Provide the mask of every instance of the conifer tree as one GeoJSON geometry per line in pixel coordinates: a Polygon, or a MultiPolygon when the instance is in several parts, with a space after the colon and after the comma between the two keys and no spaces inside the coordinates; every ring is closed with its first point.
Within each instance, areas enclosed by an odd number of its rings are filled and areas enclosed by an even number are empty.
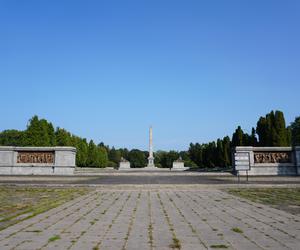
{"type": "Polygon", "coordinates": [[[300,116],[298,117],[296,117],[294,122],[292,122],[290,127],[291,131],[292,139],[292,145],[295,146],[300,146],[300,116]]]}
{"type": "Polygon", "coordinates": [[[59,146],[71,146],[72,142],[71,138],[71,134],[67,131],[64,129],[58,127],[55,132],[56,141],[56,145],[59,146]]]}
{"type": "Polygon", "coordinates": [[[233,134],[232,139],[232,146],[234,147],[238,146],[242,146],[244,145],[243,143],[244,135],[243,131],[239,125],[233,134]]]}
{"type": "Polygon", "coordinates": [[[218,139],[217,142],[216,154],[217,154],[216,156],[217,160],[216,165],[220,167],[221,167],[225,166],[224,161],[224,153],[223,144],[221,139],[218,139]]]}
{"type": "Polygon", "coordinates": [[[257,126],[256,131],[259,137],[259,145],[262,146],[289,146],[290,144],[290,138],[289,131],[286,127],[284,116],[283,112],[279,111],[274,112],[274,111],[269,112],[265,117],[260,117],[259,121],[257,122],[257,126]]]}
{"type": "Polygon", "coordinates": [[[44,119],[39,120],[38,116],[34,116],[30,119],[29,123],[25,132],[24,144],[27,146],[52,146],[55,140],[54,134],[54,130],[52,124],[51,125],[44,119]]]}
{"type": "Polygon", "coordinates": [[[97,166],[103,168],[107,166],[108,162],[108,155],[105,147],[101,146],[99,148],[99,146],[97,147],[98,153],[97,161],[97,166]]]}
{"type": "Polygon", "coordinates": [[[275,112],[274,121],[274,139],[272,147],[273,146],[289,146],[288,137],[288,130],[287,130],[283,113],[284,112],[278,111],[275,112]]]}
{"type": "Polygon", "coordinates": [[[87,166],[92,167],[98,167],[98,151],[97,147],[93,141],[94,140],[90,140],[89,144],[88,145],[88,153],[87,166]]]}
{"type": "Polygon", "coordinates": [[[230,139],[227,135],[225,138],[224,136],[222,143],[223,141],[223,149],[224,157],[223,155],[224,162],[224,166],[226,167],[230,166],[231,160],[231,152],[230,143],[230,139]]]}

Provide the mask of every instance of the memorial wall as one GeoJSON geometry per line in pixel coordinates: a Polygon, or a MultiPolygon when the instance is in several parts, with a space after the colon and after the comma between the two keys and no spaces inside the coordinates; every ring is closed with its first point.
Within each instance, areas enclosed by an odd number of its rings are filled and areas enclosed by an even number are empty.
{"type": "Polygon", "coordinates": [[[236,147],[233,158],[233,162],[234,168],[237,173],[241,175],[247,175],[245,174],[254,175],[300,175],[300,147],[246,147],[236,147]]]}
{"type": "Polygon", "coordinates": [[[75,167],[76,152],[76,148],[72,147],[16,147],[0,146],[0,174],[3,175],[73,175],[75,167]]]}

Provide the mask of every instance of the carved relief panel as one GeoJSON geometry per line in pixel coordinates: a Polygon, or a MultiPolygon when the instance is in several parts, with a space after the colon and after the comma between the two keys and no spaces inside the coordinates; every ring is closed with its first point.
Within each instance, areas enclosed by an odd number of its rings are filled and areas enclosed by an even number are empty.
{"type": "Polygon", "coordinates": [[[254,152],[254,163],[292,163],[292,161],[291,152],[254,152]]]}
{"type": "Polygon", "coordinates": [[[17,163],[31,163],[50,164],[54,164],[54,152],[51,151],[47,152],[30,152],[26,151],[22,152],[20,150],[17,155],[17,163]]]}

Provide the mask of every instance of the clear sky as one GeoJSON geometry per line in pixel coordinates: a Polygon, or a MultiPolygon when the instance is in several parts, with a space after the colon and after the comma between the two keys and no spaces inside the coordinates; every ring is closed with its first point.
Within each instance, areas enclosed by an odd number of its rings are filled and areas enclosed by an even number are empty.
{"type": "Polygon", "coordinates": [[[231,134],[239,124],[248,133],[260,117],[273,109],[283,110],[288,124],[300,115],[300,0],[237,0],[177,1],[173,0],[101,1],[50,0],[46,1],[0,0],[0,129],[25,129],[27,121],[35,114],[50,121],[56,126],[63,127],[75,134],[98,142],[103,141],[110,146],[146,149],[148,144],[148,127],[153,125],[154,149],[187,149],[190,142],[206,142],[231,134]]]}

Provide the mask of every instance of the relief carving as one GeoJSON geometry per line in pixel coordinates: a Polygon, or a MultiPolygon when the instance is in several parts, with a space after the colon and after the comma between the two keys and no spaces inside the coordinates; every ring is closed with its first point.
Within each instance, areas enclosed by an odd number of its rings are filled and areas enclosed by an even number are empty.
{"type": "Polygon", "coordinates": [[[17,163],[32,163],[49,164],[54,164],[54,152],[50,152],[52,151],[48,152],[18,152],[17,159],[17,163]]]}
{"type": "Polygon", "coordinates": [[[254,152],[254,163],[291,163],[292,161],[290,152],[254,152]]]}

